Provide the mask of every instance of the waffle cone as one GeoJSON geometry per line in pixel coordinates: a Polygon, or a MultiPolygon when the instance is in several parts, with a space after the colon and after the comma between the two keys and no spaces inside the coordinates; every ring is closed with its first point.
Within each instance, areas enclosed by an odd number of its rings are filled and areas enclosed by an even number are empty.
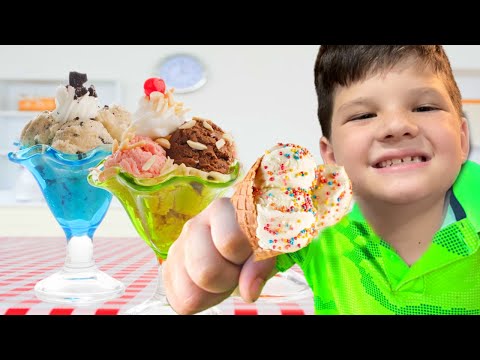
{"type": "Polygon", "coordinates": [[[261,156],[250,169],[243,180],[236,185],[235,191],[231,199],[231,201],[236,211],[236,218],[242,230],[247,237],[254,252],[255,261],[261,260],[273,257],[282,253],[279,252],[263,249],[258,246],[258,242],[259,240],[256,235],[257,225],[257,212],[254,193],[255,178],[259,167],[264,156],[261,156]]]}

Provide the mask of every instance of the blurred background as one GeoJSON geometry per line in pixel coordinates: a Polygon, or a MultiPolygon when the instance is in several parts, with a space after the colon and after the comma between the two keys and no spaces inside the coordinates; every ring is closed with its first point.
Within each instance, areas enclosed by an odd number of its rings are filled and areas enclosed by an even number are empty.
{"type": "MultiPolygon", "coordinates": [[[[316,115],[316,98],[313,82],[313,66],[319,45],[231,45],[227,46],[187,45],[126,46],[116,45],[66,45],[50,46],[2,45],[0,52],[0,205],[26,205],[41,202],[42,197],[28,172],[7,161],[6,154],[12,150],[23,126],[43,108],[50,106],[57,86],[67,84],[69,71],[88,73],[88,84],[95,84],[101,105],[120,104],[133,112],[143,92],[143,82],[150,77],[168,77],[167,85],[180,89],[185,86],[185,92],[176,94],[175,98],[193,110],[187,114],[211,119],[232,135],[236,141],[240,160],[246,169],[268,148],[278,142],[291,142],[307,147],[321,163],[318,142],[321,134],[316,115]]],[[[480,46],[445,45],[465,102],[465,109],[471,125],[473,146],[471,156],[475,160],[480,160],[480,128],[477,124],[480,114],[480,46]]]]}

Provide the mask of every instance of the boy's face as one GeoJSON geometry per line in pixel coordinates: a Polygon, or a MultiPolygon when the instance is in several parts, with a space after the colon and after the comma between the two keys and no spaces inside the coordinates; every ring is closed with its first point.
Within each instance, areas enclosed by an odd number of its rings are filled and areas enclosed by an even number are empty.
{"type": "Polygon", "coordinates": [[[458,116],[442,79],[427,67],[420,66],[411,60],[407,60],[398,64],[391,70],[369,76],[364,80],[347,87],[337,87],[334,96],[331,141],[321,138],[321,152],[324,163],[336,163],[344,166],[352,182],[354,195],[365,200],[386,202],[392,204],[406,204],[420,200],[444,195],[454,182],[469,153],[468,126],[465,119],[458,116]]]}

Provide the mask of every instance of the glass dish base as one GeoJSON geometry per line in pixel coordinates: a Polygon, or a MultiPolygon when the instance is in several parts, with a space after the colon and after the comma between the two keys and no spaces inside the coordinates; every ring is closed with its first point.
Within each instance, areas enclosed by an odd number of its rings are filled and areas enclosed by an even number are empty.
{"type": "Polygon", "coordinates": [[[41,300],[53,303],[86,306],[107,301],[122,296],[126,288],[121,282],[113,278],[101,271],[95,266],[86,269],[71,271],[65,268],[58,272],[38,282],[35,286],[34,291],[36,296],[41,300]]]}
{"type": "MultiPolygon", "coordinates": [[[[123,315],[178,315],[167,302],[164,297],[158,298],[154,296],[150,299],[126,311],[123,315]]],[[[223,314],[221,310],[215,307],[213,307],[196,314],[194,315],[221,315],[223,314]]]]}

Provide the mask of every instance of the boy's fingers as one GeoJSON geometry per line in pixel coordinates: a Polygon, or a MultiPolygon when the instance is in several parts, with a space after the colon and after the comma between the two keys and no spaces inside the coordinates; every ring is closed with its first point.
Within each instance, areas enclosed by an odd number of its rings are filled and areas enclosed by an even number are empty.
{"type": "Polygon", "coordinates": [[[210,293],[198,287],[190,278],[184,266],[184,262],[182,258],[184,254],[181,244],[177,249],[171,249],[167,260],[162,266],[162,273],[165,284],[166,293],[168,301],[174,310],[180,314],[193,314],[207,309],[219,303],[228,297],[231,293],[216,294],[210,293]]]}
{"type": "Polygon", "coordinates": [[[236,219],[235,210],[233,206],[228,198],[221,198],[212,203],[206,211],[204,220],[211,226],[211,236],[217,250],[223,257],[232,263],[237,265],[241,265],[248,259],[252,252],[249,242],[247,238],[242,231],[236,219]]]}
{"type": "Polygon", "coordinates": [[[202,223],[197,223],[194,230],[187,232],[188,239],[185,243],[185,268],[191,280],[199,287],[207,292],[216,293],[222,293],[233,290],[237,283],[241,268],[223,258],[215,246],[211,238],[211,227],[202,223]]]}
{"type": "Polygon", "coordinates": [[[254,256],[252,255],[245,263],[240,274],[239,283],[239,288],[240,294],[244,301],[249,302],[253,302],[257,300],[267,280],[276,273],[275,262],[275,258],[258,261],[254,261],[254,256]]]}
{"type": "Polygon", "coordinates": [[[195,285],[188,275],[185,269],[178,269],[172,272],[167,266],[164,270],[164,281],[170,285],[167,288],[167,298],[169,303],[178,314],[193,314],[207,309],[220,303],[230,295],[230,291],[222,294],[217,294],[209,293],[195,285]],[[168,289],[172,289],[173,287],[176,291],[168,291],[168,289]],[[174,277],[170,275],[174,273],[174,277]]]}

